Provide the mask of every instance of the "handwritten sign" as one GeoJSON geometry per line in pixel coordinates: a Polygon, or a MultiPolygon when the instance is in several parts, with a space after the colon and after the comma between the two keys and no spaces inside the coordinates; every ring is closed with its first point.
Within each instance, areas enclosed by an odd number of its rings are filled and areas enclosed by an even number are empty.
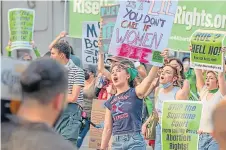
{"type": "Polygon", "coordinates": [[[161,51],[166,48],[168,43],[168,39],[171,33],[171,29],[173,24],[174,17],[177,7],[178,1],[173,1],[169,0],[165,1],[161,0],[146,1],[142,0],[136,1],[127,0],[120,3],[119,15],[118,15],[111,41],[109,51],[110,54],[118,56],[125,57],[136,60],[138,60],[143,63],[157,63],[158,65],[163,64],[153,61],[152,56],[154,51],[161,51]],[[128,51],[127,54],[123,52],[128,51]]]}
{"type": "Polygon", "coordinates": [[[21,100],[21,95],[20,76],[21,74],[27,66],[28,64],[28,62],[5,57],[1,57],[1,63],[3,63],[8,65],[2,65],[1,68],[1,97],[2,99],[11,100],[21,100]]]}
{"type": "Polygon", "coordinates": [[[225,36],[223,33],[219,32],[212,31],[208,30],[196,30],[198,31],[194,32],[191,38],[192,51],[191,52],[191,67],[194,68],[208,70],[216,71],[221,72],[223,71],[223,56],[224,56],[221,50],[223,45],[223,43],[225,36]]]}
{"type": "MultiPolygon", "coordinates": [[[[98,61],[98,50],[99,52],[98,44],[98,40],[100,29],[100,23],[95,21],[91,22],[83,22],[83,26],[82,33],[83,31],[82,46],[82,51],[83,65],[96,65],[98,61]]],[[[105,63],[107,63],[106,58],[107,60],[107,54],[105,54],[105,63]]]]}
{"type": "Polygon", "coordinates": [[[30,43],[33,39],[34,26],[35,12],[34,10],[17,8],[15,9],[10,9],[8,12],[8,24],[10,40],[12,43],[11,48],[12,50],[19,49],[32,49],[32,47],[30,43]]]}
{"type": "Polygon", "coordinates": [[[201,102],[181,101],[165,101],[163,105],[163,115],[161,120],[162,122],[162,150],[178,149],[189,150],[198,150],[198,145],[199,137],[197,132],[199,129],[202,111],[202,106],[201,102]]]}
{"type": "Polygon", "coordinates": [[[110,43],[112,36],[112,35],[116,21],[118,12],[119,10],[120,5],[113,5],[109,6],[105,6],[101,7],[100,11],[101,17],[101,22],[100,20],[101,26],[101,30],[100,34],[101,40],[101,45],[100,50],[106,53],[108,53],[110,43]]]}

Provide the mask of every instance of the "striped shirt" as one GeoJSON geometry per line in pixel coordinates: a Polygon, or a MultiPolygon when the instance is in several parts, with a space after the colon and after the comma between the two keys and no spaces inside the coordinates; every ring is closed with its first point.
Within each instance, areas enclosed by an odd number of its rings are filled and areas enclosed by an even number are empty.
{"type": "Polygon", "coordinates": [[[81,106],[83,106],[83,90],[85,78],[84,75],[84,71],[82,69],[75,65],[74,65],[70,67],[69,66],[68,79],[68,93],[71,94],[72,94],[73,85],[81,86],[82,87],[80,91],[80,93],[77,100],[76,99],[76,103],[77,103],[81,106]]]}

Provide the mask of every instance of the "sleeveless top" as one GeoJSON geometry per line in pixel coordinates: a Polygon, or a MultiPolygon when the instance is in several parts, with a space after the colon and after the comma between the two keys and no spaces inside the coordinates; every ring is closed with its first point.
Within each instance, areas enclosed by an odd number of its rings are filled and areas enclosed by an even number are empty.
{"type": "Polygon", "coordinates": [[[111,111],[112,119],[113,130],[113,135],[127,134],[132,133],[141,132],[142,120],[142,114],[143,100],[138,98],[135,91],[135,88],[131,88],[125,92],[120,94],[116,96],[112,96],[110,99],[105,102],[105,106],[111,111]]]}
{"type": "Polygon", "coordinates": [[[215,94],[214,94],[210,100],[207,100],[208,90],[205,85],[200,91],[200,98],[203,105],[202,113],[200,123],[200,130],[207,133],[211,133],[213,130],[212,114],[218,103],[223,99],[223,95],[221,93],[219,89],[215,94]]]}
{"type": "Polygon", "coordinates": [[[171,91],[167,93],[163,93],[161,90],[161,87],[159,90],[157,94],[156,99],[155,108],[158,114],[159,118],[163,117],[162,116],[163,102],[165,101],[172,100],[176,100],[176,94],[180,88],[175,86],[171,91]]]}
{"type": "Polygon", "coordinates": [[[89,117],[90,119],[91,115],[92,105],[93,99],[97,98],[96,97],[95,90],[95,82],[93,82],[91,86],[87,89],[83,89],[83,98],[84,96],[83,105],[83,109],[86,113],[88,118],[89,117]]]}

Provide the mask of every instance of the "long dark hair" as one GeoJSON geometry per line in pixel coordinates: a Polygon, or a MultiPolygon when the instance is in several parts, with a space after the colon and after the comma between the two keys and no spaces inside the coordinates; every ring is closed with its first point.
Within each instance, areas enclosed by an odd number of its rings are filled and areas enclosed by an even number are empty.
{"type": "Polygon", "coordinates": [[[169,61],[169,63],[174,60],[179,64],[181,68],[180,73],[181,78],[184,79],[185,79],[184,72],[184,70],[183,63],[181,62],[182,61],[176,58],[171,58],[169,61]]]}

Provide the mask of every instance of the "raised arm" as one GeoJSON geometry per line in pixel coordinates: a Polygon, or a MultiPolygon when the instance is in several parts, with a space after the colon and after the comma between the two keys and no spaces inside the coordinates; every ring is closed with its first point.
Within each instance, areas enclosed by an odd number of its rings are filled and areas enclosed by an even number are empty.
{"type": "MultiPolygon", "coordinates": [[[[225,74],[225,68],[223,65],[223,72],[219,72],[218,76],[219,88],[220,91],[223,96],[225,96],[226,94],[226,89],[225,74]]],[[[223,61],[224,63],[222,64],[225,64],[225,60],[223,61]]]]}
{"type": "Polygon", "coordinates": [[[146,76],[147,78],[147,72],[144,66],[142,65],[141,65],[137,67],[138,72],[142,78],[143,80],[146,76]]]}
{"type": "Polygon", "coordinates": [[[144,97],[147,97],[149,94],[150,96],[150,94],[157,86],[159,79],[158,77],[154,79],[154,80],[148,89],[144,97]]]}
{"type": "Polygon", "coordinates": [[[108,146],[112,133],[112,119],[111,112],[107,107],[106,110],[104,125],[104,129],[102,134],[101,149],[102,150],[106,150],[108,146]]]}
{"type": "Polygon", "coordinates": [[[183,87],[177,92],[176,96],[176,100],[188,100],[189,98],[190,88],[190,84],[188,80],[184,80],[183,87]]]}
{"type": "Polygon", "coordinates": [[[203,75],[202,70],[198,69],[195,69],[196,79],[196,85],[199,92],[200,92],[200,91],[204,86],[205,84],[203,75]]]}
{"type": "Polygon", "coordinates": [[[104,64],[104,53],[100,51],[99,50],[98,61],[98,69],[99,73],[101,73],[109,80],[111,80],[111,75],[109,71],[105,69],[104,64]]]}
{"type": "Polygon", "coordinates": [[[151,84],[155,78],[156,78],[159,67],[155,66],[153,66],[148,75],[141,83],[141,84],[138,85],[135,90],[136,90],[136,95],[141,99],[143,99],[151,84]]]}
{"type": "Polygon", "coordinates": [[[63,31],[53,40],[55,41],[51,41],[53,42],[49,45],[49,50],[51,50],[54,45],[61,39],[65,37],[67,34],[65,31],[63,31]]]}

